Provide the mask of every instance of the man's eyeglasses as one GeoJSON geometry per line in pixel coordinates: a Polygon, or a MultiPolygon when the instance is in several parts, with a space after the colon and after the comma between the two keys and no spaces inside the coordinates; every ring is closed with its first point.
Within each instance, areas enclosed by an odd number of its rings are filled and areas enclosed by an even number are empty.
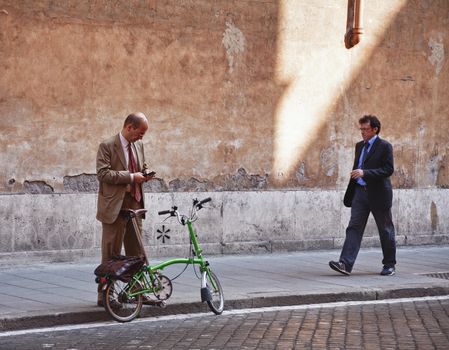
{"type": "Polygon", "coordinates": [[[358,130],[363,131],[368,131],[372,130],[372,127],[367,127],[369,128],[361,128],[358,130]]]}

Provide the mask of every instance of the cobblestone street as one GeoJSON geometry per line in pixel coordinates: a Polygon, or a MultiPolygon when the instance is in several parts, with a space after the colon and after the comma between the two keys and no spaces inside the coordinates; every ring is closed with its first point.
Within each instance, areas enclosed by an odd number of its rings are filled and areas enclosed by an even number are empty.
{"type": "Polygon", "coordinates": [[[449,297],[436,298],[377,302],[359,302],[303,306],[229,312],[220,316],[204,315],[192,315],[137,321],[126,324],[111,323],[78,329],[75,325],[72,329],[49,330],[30,334],[13,332],[9,335],[0,337],[1,349],[75,349],[79,350],[92,349],[333,349],[447,349],[449,342],[449,297]]]}

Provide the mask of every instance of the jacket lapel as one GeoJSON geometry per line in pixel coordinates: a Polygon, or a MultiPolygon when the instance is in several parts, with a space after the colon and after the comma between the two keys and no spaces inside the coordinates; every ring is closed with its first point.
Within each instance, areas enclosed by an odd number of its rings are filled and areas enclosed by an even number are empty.
{"type": "Polygon", "coordinates": [[[133,149],[134,149],[134,153],[136,156],[137,167],[138,169],[142,169],[142,167],[140,163],[140,158],[141,158],[135,143],[132,143],[133,149]]]}
{"type": "Polygon", "coordinates": [[[377,137],[370,149],[366,157],[365,158],[364,164],[367,160],[368,160],[375,151],[379,143],[380,138],[378,137],[377,137]]]}
{"type": "Polygon", "coordinates": [[[114,146],[115,150],[118,155],[121,162],[124,170],[127,170],[126,158],[125,157],[121,143],[120,139],[120,135],[119,137],[118,133],[115,139],[114,146]]]}

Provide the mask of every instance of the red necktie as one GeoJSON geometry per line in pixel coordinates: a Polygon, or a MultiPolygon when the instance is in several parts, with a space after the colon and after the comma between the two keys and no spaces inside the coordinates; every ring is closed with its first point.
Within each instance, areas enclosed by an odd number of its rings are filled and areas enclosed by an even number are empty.
{"type": "MultiPolygon", "coordinates": [[[[137,168],[137,164],[132,151],[131,144],[132,143],[128,143],[128,168],[131,173],[135,173],[138,171],[137,168]]],[[[134,198],[137,202],[140,202],[141,198],[141,192],[139,184],[138,184],[134,181],[131,186],[131,193],[134,198]]]]}

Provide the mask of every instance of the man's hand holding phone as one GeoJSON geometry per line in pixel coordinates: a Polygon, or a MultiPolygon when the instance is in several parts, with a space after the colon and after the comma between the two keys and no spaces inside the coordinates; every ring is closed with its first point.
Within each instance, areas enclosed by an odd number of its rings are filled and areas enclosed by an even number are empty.
{"type": "Polygon", "coordinates": [[[144,164],[142,171],[142,175],[145,177],[145,181],[147,181],[153,178],[155,178],[154,177],[156,173],[155,171],[150,171],[148,168],[147,164],[144,164]]]}

